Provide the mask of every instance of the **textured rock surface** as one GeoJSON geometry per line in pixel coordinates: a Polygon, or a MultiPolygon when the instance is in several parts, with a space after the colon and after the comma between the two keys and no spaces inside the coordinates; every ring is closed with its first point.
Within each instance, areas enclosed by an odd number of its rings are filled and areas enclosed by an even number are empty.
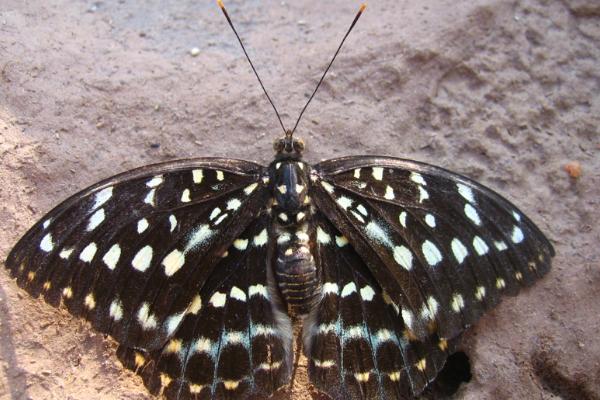
{"type": "MultiPolygon", "coordinates": [[[[372,1],[296,133],[308,142],[310,161],[350,154],[385,154],[431,162],[473,177],[504,194],[539,224],[557,248],[553,271],[533,288],[501,304],[466,335],[463,348],[471,359],[473,378],[454,397],[458,399],[600,399],[600,249],[600,45],[600,8],[595,0],[449,1],[445,0],[399,1],[372,1]],[[569,177],[563,166],[577,160],[584,171],[578,180],[569,177]]],[[[3,260],[9,249],[33,222],[66,196],[102,178],[144,164],[183,157],[214,155],[245,158],[265,163],[271,159],[271,141],[281,130],[221,13],[212,2],[176,2],[73,1],[27,2],[3,0],[0,4],[0,256],[3,260]],[[194,58],[189,51],[196,46],[199,51],[194,58]]],[[[85,323],[28,296],[2,271],[0,275],[0,399],[149,399],[140,379],[121,368],[114,354],[115,343],[91,332],[85,323]]],[[[230,1],[226,3],[257,67],[288,125],[292,124],[359,6],[346,1],[230,1]]],[[[306,398],[311,389],[301,379],[283,398],[306,398]]]]}

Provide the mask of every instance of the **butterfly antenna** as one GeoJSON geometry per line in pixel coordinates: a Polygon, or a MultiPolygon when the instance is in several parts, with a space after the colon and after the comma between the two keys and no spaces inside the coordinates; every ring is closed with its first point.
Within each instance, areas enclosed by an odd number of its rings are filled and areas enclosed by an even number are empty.
{"type": "Polygon", "coordinates": [[[362,3],[360,7],[358,12],[348,30],[344,36],[332,59],[324,72],[312,94],[308,100],[306,104],[300,113],[295,125],[291,132],[293,135],[305,111],[318,90],[326,75],[333,63],[341,49],[346,39],[349,35],[352,30],[360,17],[366,8],[366,3],[362,3]]]}
{"type": "Polygon", "coordinates": [[[279,113],[274,103],[269,95],[250,58],[244,46],[242,41],[235,28],[225,8],[222,0],[217,0],[218,7],[220,7],[236,37],[239,42],[246,57],[262,88],[267,98],[274,110],[281,126],[285,133],[286,130],[279,113]]]}

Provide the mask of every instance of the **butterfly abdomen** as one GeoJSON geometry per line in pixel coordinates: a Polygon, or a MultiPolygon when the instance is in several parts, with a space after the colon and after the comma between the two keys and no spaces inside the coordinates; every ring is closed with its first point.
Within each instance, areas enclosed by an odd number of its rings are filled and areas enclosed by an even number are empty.
{"type": "Polygon", "coordinates": [[[311,216],[310,199],[308,192],[308,165],[298,161],[289,160],[272,164],[271,169],[274,203],[272,209],[273,221],[272,230],[277,237],[272,266],[278,289],[291,314],[303,315],[308,313],[321,296],[321,286],[315,261],[311,252],[310,239],[311,216]]]}

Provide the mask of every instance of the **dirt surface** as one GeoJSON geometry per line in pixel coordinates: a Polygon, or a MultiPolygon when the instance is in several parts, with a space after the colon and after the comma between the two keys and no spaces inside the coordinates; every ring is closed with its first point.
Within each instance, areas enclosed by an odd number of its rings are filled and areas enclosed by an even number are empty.
{"type": "MultiPolygon", "coordinates": [[[[372,1],[296,132],[308,142],[307,160],[314,161],[349,154],[381,154],[417,159],[464,173],[503,193],[533,219],[551,240],[558,252],[551,273],[531,289],[505,301],[468,333],[463,348],[471,360],[473,378],[455,394],[454,399],[600,399],[600,227],[600,6],[597,0],[450,1],[446,0],[400,1],[372,1]],[[563,167],[576,160],[583,170],[578,180],[570,177],[563,167]]],[[[0,0],[0,259],[4,260],[9,250],[27,228],[60,200],[100,179],[148,163],[193,156],[223,156],[270,162],[272,140],[282,132],[220,11],[212,1],[37,1],[0,0]]],[[[121,367],[115,355],[115,342],[93,332],[83,322],[30,297],[0,271],[0,399],[150,399],[139,377],[121,367]]],[[[349,1],[231,1],[225,2],[286,124],[292,125],[359,6],[349,1]]],[[[298,382],[289,398],[303,399],[312,393],[304,380],[298,382]]]]}

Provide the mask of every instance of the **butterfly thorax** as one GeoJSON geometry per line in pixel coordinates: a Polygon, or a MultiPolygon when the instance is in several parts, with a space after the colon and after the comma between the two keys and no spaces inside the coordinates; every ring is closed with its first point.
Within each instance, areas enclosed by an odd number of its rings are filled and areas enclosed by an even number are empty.
{"type": "Polygon", "coordinates": [[[311,250],[310,236],[312,221],[311,202],[308,193],[309,178],[309,165],[297,160],[286,160],[273,163],[270,168],[273,198],[273,204],[271,209],[272,221],[271,229],[276,238],[276,242],[272,265],[275,281],[280,294],[287,307],[290,314],[302,315],[308,313],[319,298],[321,291],[321,287],[317,269],[311,250]]]}

